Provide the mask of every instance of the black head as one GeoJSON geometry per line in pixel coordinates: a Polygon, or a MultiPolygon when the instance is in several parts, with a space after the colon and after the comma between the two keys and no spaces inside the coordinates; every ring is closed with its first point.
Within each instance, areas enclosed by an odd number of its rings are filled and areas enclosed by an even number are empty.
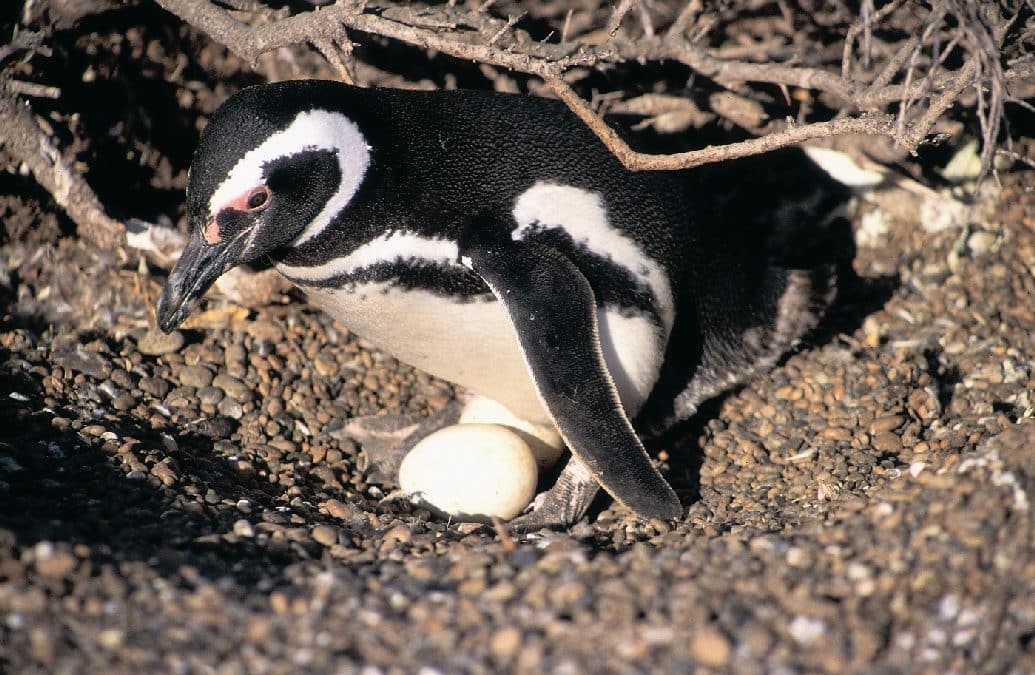
{"type": "Polygon", "coordinates": [[[369,148],[357,125],[342,112],[340,98],[344,84],[297,80],[249,88],[230,98],[216,111],[203,132],[190,169],[187,191],[187,211],[191,238],[168,280],[158,303],[158,323],[163,330],[171,331],[187,317],[194,303],[224,272],[238,265],[256,262],[283,248],[297,245],[319,234],[344,210],[360,185],[370,161],[369,148]]]}

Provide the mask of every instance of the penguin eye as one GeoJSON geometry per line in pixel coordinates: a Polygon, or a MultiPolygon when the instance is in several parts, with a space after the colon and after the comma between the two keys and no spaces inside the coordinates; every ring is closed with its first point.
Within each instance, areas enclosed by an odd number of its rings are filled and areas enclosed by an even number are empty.
{"type": "Polygon", "coordinates": [[[249,212],[255,212],[263,210],[269,204],[270,192],[266,186],[261,186],[252,190],[247,199],[246,203],[246,207],[249,212]]]}

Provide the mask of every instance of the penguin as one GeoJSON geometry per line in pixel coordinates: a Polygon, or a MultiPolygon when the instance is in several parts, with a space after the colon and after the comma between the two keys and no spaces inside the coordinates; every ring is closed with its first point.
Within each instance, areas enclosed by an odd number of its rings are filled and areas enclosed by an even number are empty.
{"type": "Polygon", "coordinates": [[[718,218],[694,219],[703,202],[687,172],[629,172],[561,101],[484,91],[413,91],[359,88],[332,81],[304,80],[252,86],[229,98],[212,116],[201,135],[189,172],[186,205],[190,239],[158,299],[157,318],[163,331],[175,330],[218,277],[235,266],[270,263],[333,318],[394,357],[500,404],[517,418],[556,430],[571,455],[552,488],[537,498],[533,509],[511,522],[517,530],[568,526],[582,518],[600,488],[641,518],[673,519],[682,515],[681,501],[650,460],[636,429],[658,433],[694,416],[699,405],[770,365],[815,325],[833,295],[833,273],[825,267],[799,269],[771,264],[764,237],[718,218]]]}

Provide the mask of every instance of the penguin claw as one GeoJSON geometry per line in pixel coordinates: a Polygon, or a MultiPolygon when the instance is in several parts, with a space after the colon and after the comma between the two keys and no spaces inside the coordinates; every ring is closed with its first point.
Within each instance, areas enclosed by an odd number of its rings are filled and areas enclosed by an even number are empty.
{"type": "Polygon", "coordinates": [[[429,434],[457,422],[463,405],[456,401],[451,401],[445,408],[430,415],[408,414],[393,416],[376,415],[353,418],[349,420],[338,429],[329,434],[334,438],[352,440],[362,447],[369,461],[368,478],[377,483],[397,483],[399,468],[405,456],[414,445],[429,434]]]}
{"type": "Polygon", "coordinates": [[[576,458],[571,458],[565,466],[553,487],[536,496],[528,512],[510,521],[507,526],[515,533],[527,533],[545,529],[565,529],[576,523],[584,516],[600,488],[597,482],[586,468],[576,458]]]}

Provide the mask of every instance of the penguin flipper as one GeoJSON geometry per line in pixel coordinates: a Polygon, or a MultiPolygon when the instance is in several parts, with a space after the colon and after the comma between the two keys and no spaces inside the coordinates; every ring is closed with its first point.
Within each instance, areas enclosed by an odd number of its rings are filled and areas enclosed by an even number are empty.
{"type": "Polygon", "coordinates": [[[571,452],[593,477],[616,500],[643,518],[673,519],[681,514],[681,505],[673,490],[653,467],[622,406],[613,380],[607,368],[599,342],[595,295],[587,280],[569,259],[556,250],[529,242],[496,239],[490,242],[461,242],[461,260],[482,277],[504,308],[513,329],[537,393],[571,452]]]}

